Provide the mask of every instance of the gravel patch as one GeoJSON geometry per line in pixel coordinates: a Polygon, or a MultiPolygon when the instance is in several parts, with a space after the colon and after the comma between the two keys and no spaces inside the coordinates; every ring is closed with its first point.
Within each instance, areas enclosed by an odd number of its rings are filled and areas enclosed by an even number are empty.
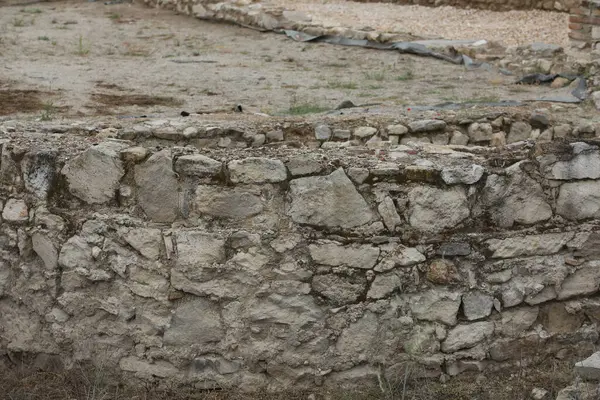
{"type": "Polygon", "coordinates": [[[362,3],[339,0],[303,0],[299,2],[291,2],[287,0],[273,0],[268,3],[311,14],[314,23],[330,26],[341,26],[349,28],[368,28],[384,31],[409,33],[420,36],[449,39],[484,39],[508,46],[522,45],[536,42],[549,43],[564,46],[568,44],[568,15],[564,13],[536,10],[500,12],[469,9],[460,9],[446,6],[434,8],[412,5],[396,5],[388,3],[362,3]]]}

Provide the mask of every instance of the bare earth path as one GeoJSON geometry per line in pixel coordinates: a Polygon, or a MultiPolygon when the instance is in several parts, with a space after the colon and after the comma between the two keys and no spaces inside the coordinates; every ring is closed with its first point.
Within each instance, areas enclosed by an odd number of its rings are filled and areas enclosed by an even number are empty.
{"type": "MultiPolygon", "coordinates": [[[[35,119],[45,112],[65,117],[154,114],[176,115],[182,110],[194,111],[242,104],[248,109],[273,115],[313,112],[333,108],[346,99],[358,104],[376,103],[406,111],[411,105],[450,102],[480,102],[533,99],[548,91],[546,87],[514,86],[515,77],[481,70],[468,71],[463,67],[437,60],[382,51],[314,43],[299,43],[274,33],[262,33],[238,27],[201,21],[164,10],[151,9],[139,4],[109,5],[79,1],[43,3],[27,6],[4,6],[0,8],[0,88],[1,92],[0,115],[28,112],[35,119]]],[[[404,21],[410,20],[414,7],[395,7],[408,13],[404,21]]]]}

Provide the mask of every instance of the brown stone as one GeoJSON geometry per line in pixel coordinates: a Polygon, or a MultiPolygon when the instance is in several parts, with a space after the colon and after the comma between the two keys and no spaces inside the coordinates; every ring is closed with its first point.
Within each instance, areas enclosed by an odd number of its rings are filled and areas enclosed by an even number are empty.
{"type": "Polygon", "coordinates": [[[558,77],[552,82],[551,87],[554,88],[561,88],[567,86],[570,82],[571,81],[566,78],[560,77],[558,77]]]}
{"type": "Polygon", "coordinates": [[[451,261],[443,259],[439,259],[433,261],[429,266],[426,275],[427,280],[433,283],[438,284],[447,284],[457,280],[458,274],[455,265],[451,261]]]}
{"type": "Polygon", "coordinates": [[[548,332],[553,333],[569,333],[577,331],[583,323],[585,316],[582,311],[574,314],[568,313],[563,303],[553,303],[543,306],[541,309],[541,319],[542,323],[548,332]]]}

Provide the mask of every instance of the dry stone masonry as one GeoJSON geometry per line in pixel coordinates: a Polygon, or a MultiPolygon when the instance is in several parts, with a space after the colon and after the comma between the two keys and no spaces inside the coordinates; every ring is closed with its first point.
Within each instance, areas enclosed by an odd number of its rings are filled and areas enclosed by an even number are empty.
{"type": "Polygon", "coordinates": [[[95,138],[109,135],[95,144],[63,134],[28,135],[16,125],[3,129],[0,163],[0,316],[0,356],[14,359],[25,354],[60,360],[67,368],[88,360],[140,380],[192,385],[200,389],[231,388],[246,390],[349,386],[400,381],[408,365],[421,377],[433,378],[531,365],[548,356],[588,358],[599,340],[600,234],[600,147],[589,131],[546,120],[546,137],[567,130],[569,138],[554,142],[539,140],[538,117],[492,116],[479,118],[397,120],[380,126],[360,120],[338,125],[324,120],[302,129],[289,123],[257,129],[154,119],[125,129],[96,132],[95,138]],[[511,144],[497,148],[488,146],[501,131],[511,144]],[[264,135],[268,145],[253,147],[257,135],[264,135]],[[346,140],[323,134],[344,131],[346,140]],[[462,144],[448,145],[459,136],[462,144]]]}

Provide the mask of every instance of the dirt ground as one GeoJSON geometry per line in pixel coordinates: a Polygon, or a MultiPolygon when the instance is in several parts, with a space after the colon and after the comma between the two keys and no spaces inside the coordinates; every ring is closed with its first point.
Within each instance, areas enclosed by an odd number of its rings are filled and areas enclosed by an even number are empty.
{"type": "MultiPolygon", "coordinates": [[[[467,71],[464,67],[433,59],[401,54],[396,52],[345,47],[319,43],[299,43],[275,33],[263,33],[235,26],[201,21],[165,10],[150,9],[141,4],[105,5],[101,2],[72,1],[14,5],[0,2],[0,117],[13,118],[21,114],[28,118],[51,119],[61,117],[76,118],[113,115],[178,115],[183,109],[190,112],[231,107],[241,103],[245,109],[272,115],[304,115],[332,109],[346,99],[358,104],[379,104],[395,110],[406,111],[414,105],[428,105],[449,102],[489,102],[532,99],[550,91],[547,87],[514,85],[516,77],[482,70],[467,71]]],[[[569,113],[570,105],[556,108],[569,113]]]]}

